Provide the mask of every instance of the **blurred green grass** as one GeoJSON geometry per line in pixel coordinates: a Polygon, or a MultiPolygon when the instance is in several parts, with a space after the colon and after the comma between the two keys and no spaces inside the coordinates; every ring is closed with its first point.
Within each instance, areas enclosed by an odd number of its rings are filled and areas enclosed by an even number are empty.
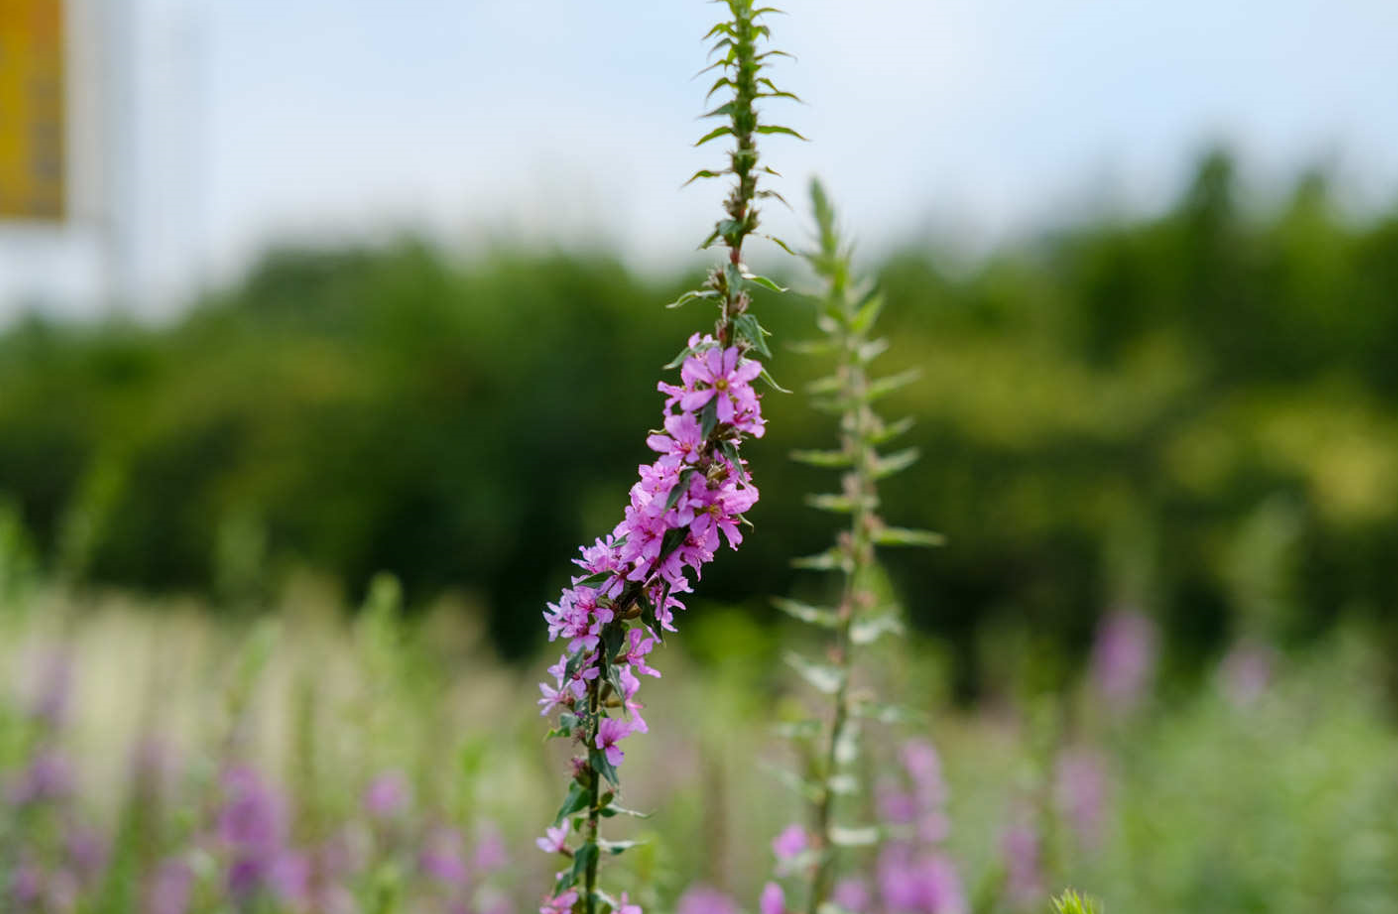
{"type": "MultiPolygon", "coordinates": [[[[365,783],[382,770],[405,771],[413,784],[413,815],[464,824],[492,821],[503,831],[511,859],[506,875],[519,903],[529,902],[547,882],[551,860],[531,843],[553,813],[566,751],[542,743],[532,678],[500,663],[459,607],[442,606],[402,621],[384,590],[353,624],[320,582],[300,580],[279,596],[277,623],[229,622],[188,601],[149,607],[115,595],[89,604],[55,589],[36,591],[3,618],[0,663],[15,679],[0,710],[0,771],[13,772],[22,760],[24,689],[50,649],[64,647],[75,678],[72,719],[60,743],[78,764],[78,806],[122,842],[152,842],[145,855],[177,849],[199,785],[224,758],[252,760],[293,797],[297,840],[310,840],[357,816],[365,783]],[[134,751],[152,737],[171,749],[174,797],[141,832],[122,827],[134,751]]],[[[868,751],[877,769],[909,735],[928,737],[941,753],[950,790],[951,852],[971,888],[993,884],[1000,869],[1000,836],[1024,803],[1041,806],[1048,888],[1071,884],[1108,901],[1108,909],[1141,912],[1375,912],[1398,905],[1398,739],[1384,713],[1380,650],[1362,632],[1344,629],[1279,664],[1271,684],[1251,704],[1238,704],[1214,673],[1187,695],[1164,689],[1131,714],[1110,714],[1080,678],[1064,693],[1036,690],[1033,654],[1022,655],[1000,700],[968,713],[948,701],[945,650],[919,639],[888,648],[867,665],[882,691],[902,695],[926,720],[871,732],[868,751]],[[1056,758],[1086,751],[1099,755],[1105,772],[1100,831],[1080,833],[1057,785],[1056,758]]],[[[719,886],[752,905],[772,866],[770,840],[800,809],[761,766],[787,760],[770,727],[803,697],[776,659],[799,630],[766,631],[733,608],[702,601],[682,619],[682,637],[663,649],[664,680],[648,694],[651,733],[628,747],[626,805],[656,812],[653,819],[617,824],[611,837],[640,836],[650,843],[615,867],[618,887],[629,886],[655,910],[669,910],[684,887],[701,882],[719,886]]]]}

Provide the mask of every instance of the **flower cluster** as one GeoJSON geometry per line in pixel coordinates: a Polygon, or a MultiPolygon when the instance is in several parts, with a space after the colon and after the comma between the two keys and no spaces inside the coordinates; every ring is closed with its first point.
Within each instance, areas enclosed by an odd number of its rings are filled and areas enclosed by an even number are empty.
{"type": "Polygon", "coordinates": [[[695,334],[689,341],[679,386],[662,382],[658,388],[666,395],[663,429],[648,436],[647,444],[659,457],[640,468],[623,519],[609,536],[581,549],[581,573],[544,614],[551,640],[566,639],[568,650],[549,671],[553,681],[541,683],[543,714],[558,709],[575,719],[592,718],[596,726],[577,729],[592,736],[589,750],[599,750],[612,769],[623,763],[622,739],[648,729],[635,698],[642,675],[661,676],[646,659],[665,631],[674,631],[674,611],[685,608],[681,598],[724,542],[735,549],[743,539],[738,525],[759,496],[735,447],[743,435],[760,437],[764,430],[759,399],[751,384],[763,369],[760,363],[743,357],[739,347],[721,347],[712,336],[695,334]],[[608,692],[603,705],[620,709],[622,717],[611,717],[589,704],[591,683],[608,692]]]}
{"type": "Polygon", "coordinates": [[[906,837],[886,843],[880,851],[878,866],[879,893],[884,911],[926,914],[964,914],[968,907],[955,865],[940,847],[949,834],[949,821],[944,811],[947,795],[938,754],[930,743],[914,740],[904,746],[901,759],[910,790],[886,784],[879,795],[882,816],[886,822],[899,824],[909,831],[906,837]]]}

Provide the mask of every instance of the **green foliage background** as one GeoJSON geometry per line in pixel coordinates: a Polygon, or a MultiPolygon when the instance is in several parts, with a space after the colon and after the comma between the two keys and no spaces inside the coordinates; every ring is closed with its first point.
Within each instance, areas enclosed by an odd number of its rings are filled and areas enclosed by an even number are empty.
{"type": "MultiPolygon", "coordinates": [[[[1289,200],[1262,216],[1239,209],[1230,159],[1218,153],[1202,159],[1191,185],[1162,217],[1088,224],[1006,250],[970,270],[948,270],[938,252],[915,244],[864,271],[877,274],[887,296],[888,368],[921,367],[924,379],[890,399],[887,415],[915,414],[923,462],[885,488],[890,521],[946,532],[950,548],[889,560],[915,623],[953,642],[958,693],[967,697],[993,678],[1009,624],[1041,648],[1051,678],[1086,646],[1097,615],[1116,600],[1138,603],[1160,616],[1185,674],[1238,634],[1307,641],[1348,613],[1380,621],[1398,646],[1392,557],[1398,549],[1398,214],[1357,226],[1338,217],[1321,178],[1301,179],[1289,200]]],[[[505,249],[464,263],[417,239],[377,247],[273,252],[240,284],[211,296],[170,326],[21,320],[0,335],[0,497],[11,501],[43,567],[76,582],[213,593],[228,606],[257,606],[293,567],[326,571],[357,595],[381,568],[400,575],[410,606],[456,587],[482,599],[497,646],[511,656],[532,653],[544,635],[538,614],[566,577],[565,556],[615,522],[661,401],[654,383],[694,325],[694,314],[660,309],[696,277],[643,280],[609,255],[505,249]]],[[[759,530],[741,554],[726,554],[705,577],[705,598],[746,601],[765,614],[764,595],[790,592],[789,558],[821,547],[827,535],[800,500],[822,477],[785,460],[790,448],[828,445],[833,431],[798,395],[767,394],[771,433],[748,453],[764,496],[751,515],[759,530]]],[[[770,297],[757,307],[779,342],[807,335],[814,313],[795,296],[770,297]]],[[[772,371],[788,387],[818,374],[817,360],[779,350],[772,371]]]]}

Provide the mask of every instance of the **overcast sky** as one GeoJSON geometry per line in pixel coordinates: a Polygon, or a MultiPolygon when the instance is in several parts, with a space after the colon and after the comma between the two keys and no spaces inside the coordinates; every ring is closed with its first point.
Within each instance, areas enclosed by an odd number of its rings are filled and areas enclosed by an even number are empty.
{"type": "MultiPolygon", "coordinates": [[[[698,39],[722,8],[699,0],[393,0],[137,0],[153,21],[192,15],[176,34],[197,36],[192,180],[167,200],[194,222],[200,257],[227,277],[274,238],[346,238],[396,227],[423,227],[463,245],[487,236],[571,238],[593,229],[640,265],[674,263],[708,231],[723,190],[716,182],[679,190],[685,176],[718,160],[718,145],[693,150],[705,84],[689,77],[705,63],[698,39]]],[[[1398,1],[1366,0],[790,0],[771,24],[779,46],[799,56],[774,74],[808,104],[772,106],[772,114],[811,137],[809,145],[774,137],[763,143],[765,159],[787,177],[774,185],[797,203],[812,172],[824,176],[868,250],[929,229],[983,244],[1105,206],[1150,211],[1177,191],[1199,149],[1216,140],[1231,144],[1265,185],[1318,162],[1337,170],[1355,206],[1377,209],[1398,199],[1398,1]]],[[[769,227],[800,236],[799,220],[772,208],[769,227]]]]}

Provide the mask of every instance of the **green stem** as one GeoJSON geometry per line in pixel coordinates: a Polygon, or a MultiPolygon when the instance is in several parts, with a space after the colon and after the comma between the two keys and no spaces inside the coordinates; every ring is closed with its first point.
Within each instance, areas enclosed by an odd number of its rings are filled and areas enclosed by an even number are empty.
{"type": "Polygon", "coordinates": [[[826,781],[815,811],[815,825],[821,853],[813,875],[807,913],[814,914],[830,897],[836,873],[836,859],[830,833],[834,818],[835,796],[828,783],[838,764],[838,753],[850,716],[849,692],[854,660],[851,627],[866,595],[862,585],[873,562],[871,533],[876,493],[872,472],[875,454],[868,442],[873,412],[864,401],[868,381],[857,353],[863,342],[862,335],[851,330],[855,310],[848,294],[842,272],[832,276],[830,296],[841,304],[842,315],[840,371],[845,380],[842,394],[851,405],[842,417],[842,445],[852,457],[850,493],[855,499],[848,531],[850,558],[839,609],[833,659],[841,675],[834,700],[834,712],[822,768],[826,781]]]}

